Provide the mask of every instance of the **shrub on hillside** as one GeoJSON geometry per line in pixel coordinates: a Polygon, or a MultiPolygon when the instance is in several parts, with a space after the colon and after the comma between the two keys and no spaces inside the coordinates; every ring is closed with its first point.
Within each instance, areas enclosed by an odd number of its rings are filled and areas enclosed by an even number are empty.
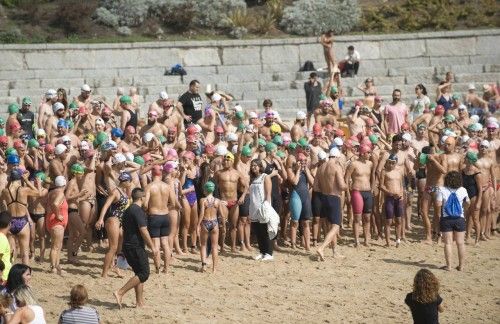
{"type": "Polygon", "coordinates": [[[62,28],[67,35],[76,34],[86,34],[90,29],[90,19],[88,19],[96,8],[92,2],[76,0],[61,0],[59,3],[59,7],[56,12],[52,24],[55,26],[62,28]]]}
{"type": "Polygon", "coordinates": [[[161,0],[159,1],[151,1],[149,9],[149,15],[156,18],[166,26],[176,31],[184,31],[188,30],[192,27],[193,23],[192,23],[196,12],[195,5],[195,0],[161,0]]]}
{"type": "Polygon", "coordinates": [[[337,34],[347,32],[357,25],[360,17],[361,11],[357,0],[296,0],[292,5],[284,9],[282,20],[280,25],[284,28],[286,32],[293,34],[309,36],[317,35],[328,30],[332,30],[337,34]]]}
{"type": "Polygon", "coordinates": [[[94,15],[95,17],[96,22],[97,22],[110,27],[117,27],[119,24],[119,17],[111,12],[107,9],[103,7],[98,7],[100,8],[97,8],[94,15]]]}
{"type": "Polygon", "coordinates": [[[106,9],[112,14],[118,16],[118,21],[120,26],[137,26],[141,25],[146,18],[148,13],[149,6],[151,1],[147,0],[101,0],[100,5],[106,9]]]}
{"type": "Polygon", "coordinates": [[[215,28],[225,28],[230,27],[230,22],[228,18],[228,15],[239,10],[246,11],[246,4],[244,0],[219,0],[215,1],[207,0],[198,0],[195,5],[196,15],[195,23],[200,27],[215,28]]]}
{"type": "Polygon", "coordinates": [[[0,43],[10,44],[15,43],[22,43],[26,41],[26,37],[24,36],[19,28],[15,27],[14,27],[4,31],[0,31],[0,43]]]}

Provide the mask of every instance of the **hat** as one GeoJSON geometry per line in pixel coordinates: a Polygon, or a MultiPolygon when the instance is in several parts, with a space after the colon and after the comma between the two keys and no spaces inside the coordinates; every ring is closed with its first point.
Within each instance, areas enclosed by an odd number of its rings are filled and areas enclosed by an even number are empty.
{"type": "Polygon", "coordinates": [[[377,135],[373,134],[372,134],[368,136],[369,139],[372,144],[374,144],[378,143],[379,139],[379,137],[377,135]]]}
{"type": "Polygon", "coordinates": [[[468,90],[476,90],[476,88],[474,84],[472,83],[468,85],[468,90]]]}
{"type": "Polygon", "coordinates": [[[240,121],[244,119],[244,112],[242,111],[237,111],[235,112],[235,116],[239,121],[240,119],[240,121]]]}
{"type": "Polygon", "coordinates": [[[81,141],[79,147],[82,150],[86,150],[90,149],[90,146],[88,142],[86,141],[81,141]]]}
{"type": "Polygon", "coordinates": [[[85,84],[81,86],[81,91],[83,91],[90,92],[91,90],[90,86],[87,84],[85,84]]]}
{"type": "Polygon", "coordinates": [[[411,134],[407,133],[405,133],[402,135],[402,139],[406,141],[411,141],[412,139],[412,138],[411,134]]]}
{"type": "Polygon", "coordinates": [[[135,163],[141,165],[141,166],[145,164],[144,158],[142,156],[138,155],[136,156],[134,156],[133,161],[135,163]]]}
{"type": "Polygon", "coordinates": [[[211,99],[214,101],[218,101],[222,99],[221,95],[215,92],[212,96],[211,99]]]}
{"type": "Polygon", "coordinates": [[[281,145],[283,145],[283,140],[281,136],[282,135],[275,135],[273,139],[272,140],[273,143],[278,146],[281,145]]]}
{"type": "Polygon", "coordinates": [[[7,155],[7,164],[12,165],[19,165],[20,163],[20,159],[18,155],[16,154],[9,154],[11,155],[7,155]]]}
{"type": "Polygon", "coordinates": [[[47,174],[41,171],[35,174],[35,177],[39,179],[43,182],[46,182],[47,178],[48,180],[47,174]]]}
{"type": "Polygon", "coordinates": [[[208,193],[213,193],[215,189],[215,184],[211,181],[207,181],[204,185],[204,190],[208,193]]]}
{"type": "Polygon", "coordinates": [[[112,128],[111,133],[112,136],[117,138],[121,138],[123,136],[123,132],[121,128],[112,128]]]}
{"type": "Polygon", "coordinates": [[[275,150],[277,149],[277,145],[272,142],[267,142],[265,146],[265,148],[266,152],[270,152],[275,150]]]}
{"type": "Polygon", "coordinates": [[[13,142],[13,146],[15,149],[19,149],[24,147],[24,144],[22,140],[18,139],[13,142]]]}
{"type": "Polygon", "coordinates": [[[169,173],[171,173],[176,167],[175,162],[171,161],[167,161],[163,166],[163,171],[168,174],[169,173]]]}
{"type": "Polygon", "coordinates": [[[6,135],[2,135],[1,137],[0,135],[0,144],[8,144],[8,137],[6,135]]]}
{"type": "Polygon", "coordinates": [[[57,94],[56,90],[52,89],[50,89],[46,91],[45,96],[46,99],[51,99],[57,96],[57,94]]]}
{"type": "Polygon", "coordinates": [[[130,96],[121,96],[120,99],[120,103],[123,104],[132,104],[132,100],[130,96]]]}
{"type": "Polygon", "coordinates": [[[258,141],[258,146],[264,146],[266,145],[266,141],[262,138],[259,138],[258,141]]]}
{"type": "Polygon", "coordinates": [[[169,98],[168,95],[166,91],[161,91],[159,94],[159,99],[164,100],[169,98]]]}
{"type": "Polygon", "coordinates": [[[57,127],[68,128],[68,125],[65,119],[59,119],[57,123],[57,127]]]}
{"type": "Polygon", "coordinates": [[[488,84],[484,84],[483,87],[483,91],[485,92],[489,92],[491,89],[491,85],[488,84]]]}
{"type": "Polygon", "coordinates": [[[5,125],[5,123],[6,123],[4,118],[2,117],[0,117],[0,125],[5,125]]]}
{"type": "Polygon", "coordinates": [[[428,161],[428,154],[422,153],[420,153],[419,158],[419,162],[421,165],[425,165],[428,161]]]}
{"type": "Polygon", "coordinates": [[[129,172],[121,172],[118,178],[119,182],[124,182],[133,180],[132,179],[132,178],[129,172]]]}
{"type": "Polygon", "coordinates": [[[16,131],[21,129],[21,127],[20,123],[16,120],[15,120],[13,121],[12,121],[10,125],[9,124],[9,128],[13,131],[16,131]]]}
{"type": "Polygon", "coordinates": [[[248,113],[249,119],[256,118],[258,118],[258,116],[256,112],[252,111],[248,113]]]}
{"type": "Polygon", "coordinates": [[[359,152],[361,154],[367,153],[371,152],[372,149],[371,148],[369,145],[363,144],[364,145],[360,145],[359,152]]]}
{"type": "Polygon", "coordinates": [[[339,157],[341,156],[341,152],[340,151],[337,147],[334,147],[330,150],[329,155],[331,157],[339,157]]]}
{"type": "Polygon", "coordinates": [[[55,155],[59,155],[67,151],[67,147],[63,144],[58,144],[55,148],[55,155]]]}
{"type": "Polygon", "coordinates": [[[55,152],[55,149],[53,145],[52,144],[48,144],[46,145],[45,145],[44,149],[47,154],[50,154],[55,152]]]}
{"type": "Polygon", "coordinates": [[[273,123],[270,128],[270,132],[273,133],[279,133],[277,134],[281,133],[281,126],[275,123],[273,123]]]}
{"type": "Polygon", "coordinates": [[[109,140],[101,144],[101,150],[104,152],[113,150],[117,149],[117,145],[116,142],[112,141],[113,140],[109,140]]]}
{"type": "Polygon", "coordinates": [[[38,148],[39,146],[39,144],[37,140],[33,138],[28,141],[28,148],[38,148]]]}
{"type": "Polygon", "coordinates": [[[228,142],[231,141],[238,141],[238,136],[234,133],[230,132],[232,133],[228,133],[226,137],[226,139],[228,142]]]}
{"type": "Polygon", "coordinates": [[[456,93],[454,93],[451,98],[453,99],[451,100],[459,100],[460,98],[460,94],[456,93]]]}
{"type": "Polygon", "coordinates": [[[53,112],[55,113],[60,110],[65,108],[63,104],[61,102],[57,102],[53,104],[52,107],[53,112]]]}
{"type": "Polygon", "coordinates": [[[148,117],[158,117],[158,112],[154,110],[153,110],[149,112],[148,113],[148,117]]]}
{"type": "Polygon", "coordinates": [[[98,117],[95,121],[95,123],[96,127],[98,125],[104,126],[105,124],[104,120],[102,118],[98,117]]]}
{"type": "Polygon", "coordinates": [[[85,172],[85,168],[80,164],[78,163],[76,163],[71,166],[71,173],[76,174],[83,174],[85,172]]]}
{"type": "Polygon", "coordinates": [[[342,139],[343,138],[338,137],[334,138],[333,143],[333,144],[338,147],[343,146],[344,143],[342,139]]]}
{"type": "Polygon", "coordinates": [[[155,137],[153,133],[147,132],[149,133],[146,133],[143,137],[144,142],[148,143],[149,142],[155,137]]]}
{"type": "Polygon", "coordinates": [[[397,154],[391,153],[388,158],[389,161],[392,161],[397,162],[398,161],[398,157],[397,154]]]}
{"type": "Polygon", "coordinates": [[[288,144],[287,148],[291,151],[295,151],[295,150],[297,147],[297,143],[293,142],[292,142],[288,144]]]}
{"type": "Polygon", "coordinates": [[[22,100],[22,104],[25,105],[31,105],[32,103],[32,102],[31,98],[28,97],[24,97],[22,100]]]}
{"type": "Polygon", "coordinates": [[[460,104],[458,107],[458,110],[466,110],[467,108],[464,104],[460,104]]]}
{"type": "Polygon", "coordinates": [[[466,159],[471,163],[473,164],[477,162],[478,160],[478,153],[474,151],[467,151],[466,155],[466,159]]]}
{"type": "Polygon", "coordinates": [[[215,153],[215,146],[212,144],[210,143],[205,145],[205,151],[206,153],[211,155],[215,153]]]}
{"type": "Polygon", "coordinates": [[[10,171],[10,180],[13,181],[21,180],[24,172],[19,168],[15,168],[10,171]]]}
{"type": "Polygon", "coordinates": [[[339,129],[335,130],[335,136],[340,137],[345,136],[345,134],[343,130],[342,129],[339,129]]]}
{"type": "Polygon", "coordinates": [[[19,112],[19,106],[15,103],[13,103],[8,106],[8,113],[11,114],[15,114],[19,112]]]}
{"type": "Polygon", "coordinates": [[[483,140],[480,142],[480,146],[483,147],[490,148],[490,142],[487,140],[483,140]]]}
{"type": "Polygon", "coordinates": [[[318,154],[317,155],[319,160],[326,160],[328,156],[327,153],[322,150],[319,150],[318,154]]]}
{"type": "Polygon", "coordinates": [[[338,88],[335,86],[331,86],[330,91],[330,92],[334,94],[338,93],[338,88]]]}
{"type": "Polygon", "coordinates": [[[67,182],[65,177],[61,175],[60,175],[55,178],[54,183],[56,187],[61,187],[65,186],[67,182]]]}
{"type": "Polygon", "coordinates": [[[243,146],[241,151],[241,155],[247,157],[251,157],[252,155],[252,150],[248,145],[244,145],[246,146],[243,146]]]}
{"type": "Polygon", "coordinates": [[[379,102],[383,101],[383,98],[380,96],[375,96],[374,100],[377,101],[381,101],[379,102]]]}
{"type": "Polygon", "coordinates": [[[299,146],[303,147],[307,147],[309,144],[307,138],[303,137],[299,139],[297,143],[299,146]]]}
{"type": "Polygon", "coordinates": [[[224,128],[221,126],[217,126],[215,129],[215,133],[219,134],[223,134],[224,132],[224,128]]]}
{"type": "Polygon", "coordinates": [[[234,161],[234,159],[235,159],[233,154],[231,152],[227,152],[224,156],[224,158],[229,160],[234,161]]]}
{"type": "Polygon", "coordinates": [[[297,111],[296,115],[296,119],[299,120],[307,119],[306,118],[306,113],[303,111],[299,111],[301,110],[297,111]]]}
{"type": "Polygon", "coordinates": [[[497,129],[499,128],[499,124],[496,122],[488,122],[486,127],[488,128],[486,129],[497,129]]]}
{"type": "Polygon", "coordinates": [[[401,130],[410,130],[410,125],[406,122],[404,122],[401,126],[401,130]]]}
{"type": "Polygon", "coordinates": [[[222,156],[226,155],[227,152],[227,148],[226,147],[222,145],[218,145],[216,148],[216,155],[218,156],[222,156]]]}
{"type": "Polygon", "coordinates": [[[119,164],[125,162],[126,162],[126,158],[124,154],[120,153],[116,153],[118,154],[115,154],[112,160],[112,164],[119,164]]]}

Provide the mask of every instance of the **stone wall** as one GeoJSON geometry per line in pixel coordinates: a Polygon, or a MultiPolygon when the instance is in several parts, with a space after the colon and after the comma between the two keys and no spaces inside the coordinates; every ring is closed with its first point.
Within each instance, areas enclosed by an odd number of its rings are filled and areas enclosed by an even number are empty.
{"type": "MultiPolygon", "coordinates": [[[[99,93],[109,97],[114,94],[116,86],[137,86],[146,103],[154,100],[158,92],[165,89],[173,96],[182,93],[190,79],[197,78],[204,84],[211,83],[216,89],[223,89],[233,94],[242,103],[251,106],[258,105],[263,98],[270,97],[276,100],[280,109],[297,109],[303,105],[303,91],[300,83],[305,75],[296,73],[306,60],[312,60],[316,68],[325,66],[322,49],[317,38],[288,38],[279,39],[197,41],[103,44],[54,44],[0,45],[0,104],[17,101],[24,95],[40,97],[46,89],[62,87],[69,89],[71,95],[78,94],[80,84],[87,83],[99,93]],[[179,77],[163,76],[164,69],[180,62],[189,73],[182,81],[179,77]]],[[[337,59],[344,56],[348,45],[354,45],[363,58],[359,75],[386,78],[377,85],[392,87],[402,82],[409,85],[423,79],[435,83],[435,76],[447,70],[454,70],[456,74],[490,73],[482,79],[494,82],[498,81],[498,68],[500,60],[500,29],[488,30],[458,31],[386,35],[361,35],[339,36],[335,39],[335,51],[337,59]]],[[[456,82],[469,82],[466,77],[456,82]]]]}

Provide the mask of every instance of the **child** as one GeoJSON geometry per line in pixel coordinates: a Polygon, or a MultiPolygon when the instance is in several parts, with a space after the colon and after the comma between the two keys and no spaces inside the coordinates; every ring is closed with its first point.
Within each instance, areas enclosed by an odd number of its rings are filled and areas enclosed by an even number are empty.
{"type": "Polygon", "coordinates": [[[215,185],[212,181],[205,182],[204,189],[207,195],[207,196],[201,199],[200,204],[200,215],[197,229],[198,235],[200,238],[200,250],[202,265],[201,272],[206,272],[207,242],[209,237],[211,241],[212,251],[212,271],[215,272],[218,253],[219,226],[217,218],[217,213],[220,212],[221,201],[213,196],[213,193],[215,189],[215,185]]]}
{"type": "Polygon", "coordinates": [[[405,302],[409,307],[412,313],[414,324],[435,324],[439,323],[438,312],[443,312],[444,310],[442,303],[442,299],[439,295],[439,281],[432,272],[426,269],[420,269],[415,276],[413,286],[413,292],[406,294],[405,302]]]}
{"type": "Polygon", "coordinates": [[[385,194],[385,202],[386,224],[385,229],[386,247],[389,247],[390,235],[390,231],[392,224],[393,218],[395,218],[396,228],[396,247],[398,247],[400,243],[401,231],[401,219],[404,215],[405,210],[403,196],[403,171],[397,167],[398,158],[396,154],[391,154],[388,158],[385,170],[382,171],[380,177],[380,190],[385,194]]]}
{"type": "Polygon", "coordinates": [[[7,234],[10,228],[11,217],[10,213],[6,211],[2,211],[0,214],[0,260],[3,262],[4,268],[2,271],[1,278],[2,282],[5,282],[7,280],[9,272],[12,266],[10,258],[11,258],[11,251],[9,242],[7,238],[7,234]]]}

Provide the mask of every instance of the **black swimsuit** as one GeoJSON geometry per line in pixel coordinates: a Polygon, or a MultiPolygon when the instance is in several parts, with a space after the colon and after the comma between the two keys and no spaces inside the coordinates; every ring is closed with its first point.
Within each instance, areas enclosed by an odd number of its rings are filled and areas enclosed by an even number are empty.
{"type": "Polygon", "coordinates": [[[478,172],[471,175],[468,175],[463,172],[462,171],[462,176],[463,186],[466,190],[470,199],[476,196],[477,196],[478,192],[477,187],[477,183],[475,179],[475,176],[481,172],[478,172]]]}

